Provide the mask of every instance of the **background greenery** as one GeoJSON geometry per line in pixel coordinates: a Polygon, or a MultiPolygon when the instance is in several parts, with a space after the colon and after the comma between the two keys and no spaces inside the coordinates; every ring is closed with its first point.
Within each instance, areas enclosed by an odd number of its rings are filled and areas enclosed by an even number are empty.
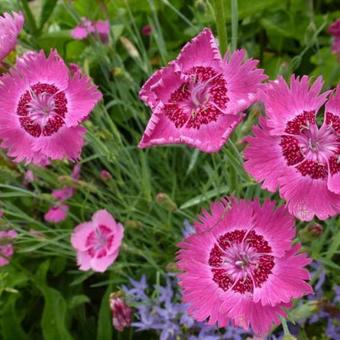
{"type": "MultiPolygon", "coordinates": [[[[9,265],[0,269],[0,339],[35,339],[59,340],[82,339],[142,338],[141,333],[134,334],[132,329],[118,336],[112,329],[108,300],[109,293],[128,281],[128,277],[139,278],[144,272],[151,281],[162,280],[163,273],[173,270],[177,242],[181,239],[184,219],[192,220],[202,207],[207,207],[210,201],[227,194],[251,199],[270,197],[269,193],[262,190],[242,169],[242,138],[249,133],[261,110],[258,106],[251,107],[246,118],[219,154],[207,155],[183,146],[162,147],[140,151],[137,146],[151,112],[138,99],[139,88],[152,72],[176,56],[181,46],[207,25],[216,32],[214,10],[211,2],[204,0],[85,0],[66,1],[50,0],[31,1],[1,0],[0,11],[21,9],[25,12],[26,22],[17,54],[29,49],[45,49],[56,48],[68,63],[77,63],[91,76],[104,94],[104,101],[100,103],[85,124],[88,129],[86,146],[83,151],[81,161],[81,180],[74,184],[70,178],[72,164],[65,162],[54,162],[48,169],[14,164],[0,152],[0,208],[6,214],[0,222],[0,229],[15,228],[19,234],[15,244],[16,252],[9,265]],[[118,260],[104,275],[77,271],[74,252],[70,244],[70,233],[75,225],[90,218],[94,211],[103,208],[108,210],[126,227],[124,243],[118,260]],[[111,42],[106,46],[95,40],[73,41],[69,32],[84,16],[93,19],[111,19],[111,42]],[[76,195],[69,201],[70,213],[66,221],[58,225],[47,224],[42,217],[53,202],[51,190],[69,184],[76,185],[76,195]],[[37,180],[27,186],[23,184],[23,176],[26,169],[32,169],[37,180]],[[141,28],[148,24],[154,29],[150,37],[141,35],[141,28]],[[108,181],[101,180],[99,173],[103,169],[109,171],[113,178],[108,181]],[[156,198],[158,193],[167,193],[170,203],[156,198]]],[[[291,73],[325,77],[325,89],[335,86],[340,80],[340,65],[330,50],[331,39],[326,29],[331,22],[340,17],[339,4],[334,0],[255,0],[225,0],[229,48],[246,48],[249,56],[260,59],[260,65],[272,80],[281,74],[288,78],[291,73]]],[[[304,246],[311,256],[325,265],[328,279],[326,297],[335,283],[340,284],[340,226],[339,217],[323,222],[324,234],[313,242],[303,238],[304,246]]],[[[323,325],[304,330],[306,338],[325,339],[323,325]]],[[[292,313],[291,318],[299,318],[299,310],[292,313]]],[[[299,231],[305,227],[305,223],[298,223],[299,231]]],[[[278,196],[273,197],[282,204],[278,196]]],[[[14,53],[10,57],[14,63],[14,53]]]]}

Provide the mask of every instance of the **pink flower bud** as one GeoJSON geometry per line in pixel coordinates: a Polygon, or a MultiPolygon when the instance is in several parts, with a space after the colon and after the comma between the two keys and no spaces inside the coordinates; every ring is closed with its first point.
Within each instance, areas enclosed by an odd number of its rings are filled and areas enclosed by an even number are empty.
{"type": "Polygon", "coordinates": [[[112,318],[113,326],[116,330],[120,332],[124,330],[125,327],[129,327],[131,325],[132,319],[132,310],[126,303],[123,298],[121,293],[119,292],[115,292],[110,295],[110,301],[109,299],[110,306],[112,313],[112,318]]]}
{"type": "Polygon", "coordinates": [[[108,181],[112,179],[112,175],[107,170],[103,170],[100,172],[100,176],[103,181],[108,181]]]}
{"type": "Polygon", "coordinates": [[[144,25],[142,28],[141,32],[143,36],[149,36],[151,35],[153,30],[151,26],[149,25],[144,25]]]}

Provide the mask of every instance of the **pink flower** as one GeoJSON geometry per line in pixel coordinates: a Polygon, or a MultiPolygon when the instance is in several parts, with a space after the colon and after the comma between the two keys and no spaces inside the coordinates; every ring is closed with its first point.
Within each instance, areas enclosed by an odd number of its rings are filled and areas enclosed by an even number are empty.
{"type": "Polygon", "coordinates": [[[14,239],[17,235],[16,231],[14,230],[9,230],[7,231],[0,231],[0,267],[3,266],[7,265],[9,262],[9,258],[13,255],[14,251],[13,246],[10,239],[14,239]]]}
{"type": "Polygon", "coordinates": [[[52,196],[56,199],[60,201],[64,201],[69,199],[72,198],[75,192],[74,188],[70,187],[65,187],[61,189],[56,189],[52,191],[52,196]]]}
{"type": "Polygon", "coordinates": [[[278,189],[282,198],[286,200],[289,212],[301,220],[311,221],[315,215],[323,220],[340,213],[340,85],[335,95],[331,97],[325,106],[325,112],[322,126],[317,125],[317,113],[326,101],[329,92],[319,94],[323,84],[321,77],[317,79],[312,86],[308,86],[309,79],[306,75],[300,79],[293,76],[289,87],[282,77],[270,83],[262,95],[266,113],[266,118],[261,118],[259,126],[255,126],[253,130],[254,137],[248,138],[249,145],[245,151],[245,168],[257,181],[262,182],[262,187],[272,192],[278,189]]]}
{"type": "Polygon", "coordinates": [[[109,39],[110,27],[110,23],[108,20],[104,21],[102,20],[96,21],[92,21],[86,18],[82,18],[82,19],[81,23],[72,30],[71,33],[72,38],[76,40],[81,40],[86,39],[89,35],[93,34],[97,34],[103,43],[107,43],[109,39]]]}
{"type": "Polygon", "coordinates": [[[340,36],[340,19],[338,19],[330,25],[328,29],[328,31],[331,35],[336,36],[340,36]]]}
{"type": "Polygon", "coordinates": [[[334,38],[332,44],[332,52],[335,54],[340,56],[340,36],[338,36],[334,38]]]}
{"type": "Polygon", "coordinates": [[[78,159],[84,142],[84,135],[86,131],[80,124],[89,114],[102,96],[88,77],[83,75],[79,72],[71,73],[57,52],[53,50],[47,58],[43,52],[28,52],[23,57],[18,59],[16,66],[0,79],[0,138],[2,142],[1,147],[8,149],[8,155],[12,157],[18,162],[23,161],[41,164],[50,159],[78,159]]]}
{"type": "Polygon", "coordinates": [[[104,43],[108,43],[109,39],[110,28],[110,24],[108,20],[104,21],[100,20],[96,22],[95,21],[94,25],[96,33],[99,35],[100,40],[104,43]]]}
{"type": "Polygon", "coordinates": [[[130,326],[132,321],[132,309],[128,306],[119,292],[115,293],[111,293],[109,303],[110,303],[110,307],[112,314],[112,320],[113,326],[117,331],[122,332],[125,328],[130,326]]]}
{"type": "Polygon", "coordinates": [[[253,60],[244,61],[245,51],[240,49],[232,54],[227,54],[223,60],[210,29],[205,29],[190,42],[185,45],[177,59],[169,63],[168,66],[154,73],[143,86],[140,92],[140,98],[154,111],[138,147],[142,148],[165,144],[179,144],[183,143],[206,152],[216,152],[222,147],[229,135],[242,118],[240,113],[255,101],[260,82],[266,78],[261,69],[256,69],[257,61],[253,60]]]}
{"type": "Polygon", "coordinates": [[[73,180],[79,180],[80,176],[81,168],[81,166],[78,162],[73,168],[71,176],[73,180]]]}
{"type": "Polygon", "coordinates": [[[116,259],[119,253],[120,246],[123,238],[124,230],[123,226],[115,221],[111,215],[105,210],[98,210],[93,216],[91,221],[80,224],[74,230],[71,237],[71,242],[73,247],[77,253],[77,260],[80,270],[86,271],[90,269],[99,272],[104,272],[116,259]]]}
{"type": "Polygon", "coordinates": [[[141,32],[143,36],[149,36],[151,35],[153,30],[151,26],[149,25],[144,25],[142,28],[141,32]]]}
{"type": "Polygon", "coordinates": [[[24,16],[20,13],[13,12],[11,16],[9,13],[4,13],[0,18],[0,63],[15,47],[17,42],[17,38],[20,32],[22,31],[24,23],[24,16]]]}
{"type": "Polygon", "coordinates": [[[33,182],[35,179],[35,177],[32,170],[27,170],[24,175],[24,181],[23,181],[25,185],[26,185],[33,182]]]}
{"type": "Polygon", "coordinates": [[[273,324],[280,324],[279,316],[285,316],[284,308],[290,308],[293,299],[312,293],[312,288],[304,281],[309,279],[309,273],[304,267],[311,262],[304,254],[298,254],[301,245],[292,246],[292,241],[295,235],[295,230],[293,218],[284,207],[275,209],[275,203],[271,201],[265,201],[262,207],[257,201],[250,201],[233,199],[229,201],[223,200],[213,205],[210,218],[207,212],[199,217],[200,221],[195,224],[200,226],[196,233],[185,238],[179,245],[180,249],[178,253],[178,266],[183,272],[179,276],[182,289],[184,302],[188,304],[188,311],[198,322],[207,320],[210,325],[218,324],[219,327],[225,327],[231,324],[248,329],[249,327],[258,335],[264,335],[269,332],[273,324]]]}
{"type": "Polygon", "coordinates": [[[82,40],[88,37],[88,35],[94,32],[95,32],[95,28],[93,24],[93,22],[86,18],[82,18],[82,19],[81,23],[74,28],[71,32],[71,36],[76,40],[82,40]]]}
{"type": "Polygon", "coordinates": [[[45,221],[52,223],[59,223],[65,220],[68,214],[69,209],[68,205],[64,204],[57,204],[49,209],[48,211],[44,216],[45,221]]]}
{"type": "Polygon", "coordinates": [[[104,181],[108,181],[112,179],[112,176],[109,171],[105,170],[101,170],[100,174],[100,178],[104,181]]]}

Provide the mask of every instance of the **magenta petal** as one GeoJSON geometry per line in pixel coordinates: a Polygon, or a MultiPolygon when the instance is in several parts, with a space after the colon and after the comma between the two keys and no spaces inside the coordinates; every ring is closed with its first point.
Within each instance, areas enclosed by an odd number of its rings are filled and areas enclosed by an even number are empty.
{"type": "Polygon", "coordinates": [[[19,35],[23,28],[24,22],[24,17],[21,12],[17,13],[13,11],[12,15],[8,13],[4,13],[0,18],[0,62],[15,48],[17,40],[18,35],[19,35]]]}
{"type": "Polygon", "coordinates": [[[293,168],[288,168],[283,176],[279,179],[280,185],[280,194],[287,202],[289,212],[298,218],[305,221],[311,221],[316,215],[320,220],[325,220],[337,214],[340,210],[340,196],[328,190],[326,181],[322,180],[316,180],[306,176],[303,176],[293,168]]]}
{"type": "Polygon", "coordinates": [[[262,182],[262,187],[272,192],[276,191],[278,187],[278,182],[279,178],[286,167],[285,160],[283,159],[282,152],[279,145],[280,143],[280,137],[270,136],[268,127],[265,119],[260,119],[260,126],[254,126],[253,131],[254,137],[248,137],[247,139],[248,145],[244,152],[245,158],[245,162],[244,166],[247,172],[257,180],[257,181],[262,182]]]}
{"type": "Polygon", "coordinates": [[[227,54],[224,65],[224,75],[227,82],[229,102],[228,101],[227,109],[223,112],[227,113],[236,114],[246,109],[257,100],[259,90],[263,87],[261,82],[267,78],[262,69],[257,68],[258,61],[251,59],[247,60],[245,57],[246,51],[242,49],[234,52],[231,55],[227,54]]]}
{"type": "Polygon", "coordinates": [[[84,141],[84,136],[86,132],[85,128],[79,126],[77,127],[67,128],[65,127],[61,128],[57,133],[49,137],[42,137],[34,141],[33,151],[38,151],[53,159],[71,159],[75,160],[79,158],[82,148],[84,141]]]}
{"type": "Polygon", "coordinates": [[[81,251],[84,251],[88,249],[88,245],[86,243],[87,239],[89,235],[93,230],[93,226],[91,222],[84,222],[86,223],[79,224],[73,231],[71,237],[71,243],[74,248],[81,251]]]}
{"type": "Polygon", "coordinates": [[[142,87],[139,93],[140,98],[153,110],[159,102],[159,98],[153,90],[154,87],[158,85],[156,84],[161,81],[162,77],[163,69],[159,69],[161,70],[156,71],[145,83],[142,87]]]}
{"type": "Polygon", "coordinates": [[[18,58],[16,66],[16,70],[21,76],[25,78],[27,85],[31,86],[38,83],[42,83],[53,84],[58,87],[59,90],[64,90],[68,87],[69,77],[69,72],[67,67],[64,61],[59,55],[56,50],[53,49],[47,57],[44,51],[36,52],[29,52],[25,53],[22,57],[18,58]]]}
{"type": "Polygon", "coordinates": [[[103,258],[97,259],[99,258],[92,258],[91,261],[91,267],[94,271],[99,272],[105,272],[109,266],[113,265],[112,264],[116,259],[119,253],[118,251],[113,254],[106,256],[103,258]]]}
{"type": "Polygon", "coordinates": [[[81,25],[76,27],[71,31],[71,35],[73,39],[78,40],[82,40],[86,38],[89,34],[90,33],[87,28],[83,27],[81,25]]]}
{"type": "Polygon", "coordinates": [[[68,214],[69,207],[67,205],[63,204],[59,205],[57,205],[50,208],[46,214],[44,216],[45,221],[52,223],[59,223],[65,220],[68,214]]]}
{"type": "Polygon", "coordinates": [[[187,71],[195,66],[205,66],[216,67],[220,69],[222,68],[222,58],[214,37],[210,29],[209,28],[205,28],[194,38],[189,42],[182,48],[181,52],[176,60],[178,64],[183,72],[187,71]]]}
{"type": "Polygon", "coordinates": [[[144,148],[157,145],[168,144],[186,144],[192,147],[195,147],[204,152],[216,152],[220,150],[229,136],[230,134],[242,119],[241,115],[237,116],[233,115],[220,115],[217,121],[200,127],[200,129],[193,129],[185,128],[177,129],[173,123],[162,113],[161,108],[158,108],[154,113],[148,124],[147,128],[139,145],[140,148],[144,148]]]}
{"type": "Polygon", "coordinates": [[[65,118],[65,122],[68,127],[75,126],[79,124],[83,120],[87,119],[90,113],[98,102],[102,99],[102,95],[95,85],[91,82],[90,78],[82,74],[77,70],[70,79],[67,91],[68,107],[68,113],[65,118]]]}
{"type": "Polygon", "coordinates": [[[325,102],[330,91],[319,94],[323,85],[323,81],[320,76],[311,86],[309,83],[309,76],[304,76],[299,78],[292,75],[289,86],[281,76],[278,79],[267,84],[261,96],[261,100],[264,102],[267,118],[267,124],[270,129],[270,134],[276,135],[278,134],[282,134],[286,128],[287,122],[294,119],[298,115],[304,112],[314,112],[316,113],[325,102]]]}

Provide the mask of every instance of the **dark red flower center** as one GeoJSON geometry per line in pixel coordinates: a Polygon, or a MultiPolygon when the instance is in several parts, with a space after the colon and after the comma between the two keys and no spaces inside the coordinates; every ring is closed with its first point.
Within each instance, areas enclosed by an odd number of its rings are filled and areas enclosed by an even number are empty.
{"type": "Polygon", "coordinates": [[[267,241],[253,230],[249,231],[245,230],[236,230],[226,233],[220,236],[210,252],[209,262],[213,275],[213,279],[223,291],[231,290],[243,294],[253,292],[254,288],[259,287],[266,281],[271,273],[274,266],[274,258],[271,254],[272,250],[267,241]]]}
{"type": "Polygon", "coordinates": [[[92,257],[101,258],[106,256],[113,243],[114,237],[111,229],[104,225],[99,225],[96,229],[89,234],[86,240],[86,245],[88,254],[92,257]]]}
{"type": "Polygon", "coordinates": [[[67,100],[64,92],[59,90],[55,85],[40,83],[36,83],[20,97],[17,109],[17,115],[18,113],[20,123],[27,133],[34,137],[46,136],[50,136],[57,132],[64,124],[64,119],[67,112],[67,100]]]}
{"type": "Polygon", "coordinates": [[[328,174],[333,175],[340,171],[340,118],[327,111],[326,118],[320,129],[316,121],[316,116],[314,112],[304,112],[288,122],[285,130],[285,134],[281,138],[281,146],[283,155],[288,165],[293,166],[304,176],[309,176],[314,179],[327,179],[328,174]]]}
{"type": "Polygon", "coordinates": [[[227,96],[227,87],[226,82],[222,74],[216,72],[212,67],[195,66],[185,73],[187,80],[182,83],[180,87],[175,90],[171,95],[168,103],[166,103],[164,108],[166,116],[175,124],[176,128],[180,128],[184,127],[189,128],[199,129],[201,125],[206,125],[213,121],[216,121],[226,107],[229,100],[227,96]]]}

